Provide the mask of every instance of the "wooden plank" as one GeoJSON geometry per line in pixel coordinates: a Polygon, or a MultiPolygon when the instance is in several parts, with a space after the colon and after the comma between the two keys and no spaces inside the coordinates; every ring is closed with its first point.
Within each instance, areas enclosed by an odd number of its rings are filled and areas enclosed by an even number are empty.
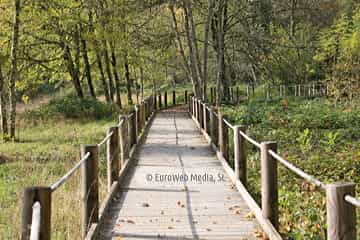
{"type": "Polygon", "coordinates": [[[225,172],[209,145],[201,135],[192,121],[185,112],[168,112],[162,112],[155,118],[147,138],[138,154],[133,157],[137,160],[129,171],[127,177],[121,182],[121,186],[108,209],[108,213],[104,219],[105,223],[100,229],[100,239],[148,239],[161,237],[167,239],[257,239],[254,234],[261,230],[257,221],[253,218],[249,208],[240,195],[225,172]],[[205,181],[201,183],[193,181],[148,182],[146,174],[162,174],[220,174],[225,179],[217,183],[205,181]]]}

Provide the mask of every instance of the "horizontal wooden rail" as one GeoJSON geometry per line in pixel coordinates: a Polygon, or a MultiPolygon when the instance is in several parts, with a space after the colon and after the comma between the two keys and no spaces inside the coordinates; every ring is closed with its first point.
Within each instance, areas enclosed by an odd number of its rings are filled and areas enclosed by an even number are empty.
{"type": "Polygon", "coordinates": [[[357,199],[350,195],[346,195],[345,197],[345,201],[346,201],[354,206],[358,208],[360,208],[360,199],[357,199]]]}
{"type": "MultiPolygon", "coordinates": [[[[129,166],[129,160],[132,156],[139,140],[143,135],[144,130],[148,125],[157,110],[162,108],[164,102],[168,107],[167,94],[158,93],[146,98],[138,105],[136,105],[133,112],[126,116],[120,116],[119,121],[117,125],[108,129],[104,138],[98,144],[81,146],[81,159],[64,175],[57,181],[48,187],[29,187],[24,190],[22,227],[21,240],[49,240],[51,237],[51,201],[52,193],[58,189],[70,179],[76,171],[81,170],[82,210],[82,239],[86,239],[87,235],[91,235],[102,217],[107,206],[100,207],[99,198],[99,148],[104,145],[106,149],[107,188],[108,194],[103,204],[108,204],[114,195],[114,191],[119,182],[123,177],[129,166]]],[[[172,94],[173,97],[172,106],[176,106],[176,93],[174,90],[172,94]]],[[[184,102],[188,103],[188,95],[186,90],[184,102]]]]}
{"type": "MultiPolygon", "coordinates": [[[[288,161],[277,153],[277,142],[264,142],[260,143],[248,136],[245,132],[246,126],[234,126],[227,120],[223,116],[221,112],[215,113],[214,109],[195,97],[191,97],[189,103],[190,114],[192,115],[194,120],[205,135],[217,150],[219,159],[221,160],[226,170],[231,174],[231,178],[238,188],[240,192],[250,205],[251,209],[257,214],[259,208],[253,206],[255,201],[247,199],[250,195],[245,188],[247,181],[246,170],[247,166],[246,161],[246,149],[244,143],[244,139],[261,150],[261,189],[262,205],[261,207],[262,215],[256,214],[259,222],[266,224],[262,227],[271,239],[281,239],[278,234],[274,233],[273,229],[279,229],[278,195],[277,162],[281,163],[284,166],[290,171],[323,190],[326,190],[327,214],[327,240],[352,240],[356,239],[356,207],[360,207],[360,201],[354,197],[355,193],[355,184],[351,183],[341,183],[325,184],[311,175],[305,172],[288,161]],[[234,168],[230,167],[227,152],[226,142],[229,135],[223,133],[232,128],[234,132],[234,168]],[[204,114],[204,118],[198,117],[202,108],[209,112],[204,114]],[[210,118],[208,129],[206,124],[203,123],[207,121],[208,114],[210,118]],[[266,225],[269,221],[273,227],[266,225]],[[215,116],[219,121],[214,121],[215,116]],[[216,135],[214,129],[218,129],[216,135]],[[262,217],[267,218],[266,222],[262,217]]],[[[212,96],[216,91],[212,90],[212,96]]]]}
{"type": "Polygon", "coordinates": [[[40,239],[40,233],[41,215],[41,205],[38,201],[36,202],[35,202],[32,208],[33,208],[32,219],[31,231],[30,236],[30,240],[36,240],[40,239]]]}
{"type": "Polygon", "coordinates": [[[56,190],[66,182],[81,166],[90,156],[90,153],[86,153],[84,157],[78,162],[77,162],[75,166],[62,177],[56,182],[50,186],[52,192],[56,191],[56,190]]]}

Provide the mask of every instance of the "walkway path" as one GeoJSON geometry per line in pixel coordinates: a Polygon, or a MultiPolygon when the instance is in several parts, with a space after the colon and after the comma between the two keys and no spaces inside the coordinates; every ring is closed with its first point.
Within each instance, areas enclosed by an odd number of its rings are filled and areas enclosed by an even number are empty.
{"type": "Polygon", "coordinates": [[[260,227],[251,214],[249,209],[226,175],[221,165],[193,121],[185,111],[168,110],[157,114],[153,122],[146,140],[137,157],[137,162],[127,176],[125,181],[110,208],[106,222],[100,231],[100,239],[220,239],[224,240],[235,239],[240,240],[258,239],[260,227]]]}

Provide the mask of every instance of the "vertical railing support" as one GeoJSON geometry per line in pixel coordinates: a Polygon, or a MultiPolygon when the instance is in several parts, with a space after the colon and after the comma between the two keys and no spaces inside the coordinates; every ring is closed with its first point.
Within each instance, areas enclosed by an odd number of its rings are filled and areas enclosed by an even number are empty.
{"type": "Polygon", "coordinates": [[[163,108],[162,107],[162,96],[160,92],[158,97],[159,105],[159,109],[163,108]]]}
{"type": "Polygon", "coordinates": [[[113,133],[112,134],[108,141],[106,146],[107,152],[106,156],[107,160],[107,180],[108,192],[110,192],[111,187],[114,181],[116,181],[118,176],[119,170],[120,161],[119,160],[119,149],[120,151],[119,144],[119,128],[117,127],[112,127],[108,129],[107,134],[113,133]]]}
{"type": "Polygon", "coordinates": [[[263,216],[268,219],[269,219],[277,231],[279,226],[278,215],[278,199],[277,166],[277,161],[269,154],[269,150],[276,152],[277,150],[277,142],[262,142],[261,145],[261,196],[262,208],[263,216]]]}
{"type": "Polygon", "coordinates": [[[246,133],[246,126],[234,126],[234,160],[235,176],[236,180],[240,180],[245,187],[247,186],[247,168],[246,149],[246,141],[242,135],[241,136],[240,132],[246,133]]]}
{"type": "Polygon", "coordinates": [[[226,148],[224,140],[224,126],[223,115],[219,108],[218,113],[218,141],[219,149],[222,157],[223,156],[224,158],[225,154],[226,148]]]}
{"type": "Polygon", "coordinates": [[[327,240],[356,240],[356,210],[354,206],[346,202],[344,198],[347,195],[355,196],[355,183],[334,183],[326,186],[326,191],[327,225],[327,240]]]}
{"type": "Polygon", "coordinates": [[[184,98],[185,104],[188,104],[188,93],[186,89],[184,93],[184,98]]]}
{"type": "Polygon", "coordinates": [[[135,137],[137,143],[137,139],[140,133],[140,128],[139,124],[140,120],[140,116],[139,105],[135,105],[134,110],[135,108],[135,127],[134,125],[135,129],[135,137]]]}
{"type": "Polygon", "coordinates": [[[90,155],[89,158],[83,163],[81,167],[82,185],[82,200],[83,204],[82,217],[82,238],[85,239],[86,235],[92,224],[98,223],[99,207],[99,193],[98,184],[99,186],[98,177],[98,145],[86,145],[81,147],[81,156],[84,157],[89,151],[90,155]]]}
{"type": "Polygon", "coordinates": [[[214,143],[216,146],[215,139],[215,125],[214,112],[214,108],[212,107],[211,106],[209,112],[209,116],[210,120],[209,118],[210,129],[209,132],[210,130],[209,136],[210,134],[211,142],[214,143]]]}
{"type": "Polygon", "coordinates": [[[129,145],[126,137],[128,132],[129,132],[127,128],[126,130],[126,126],[128,126],[126,116],[120,116],[119,120],[120,124],[118,129],[119,133],[119,141],[120,155],[119,170],[121,170],[124,165],[126,161],[129,157],[129,151],[128,147],[129,145]]]}
{"type": "Polygon", "coordinates": [[[167,91],[165,91],[164,96],[164,106],[166,109],[168,105],[167,92],[167,91]]]}
{"type": "Polygon", "coordinates": [[[50,240],[51,236],[51,187],[29,187],[24,189],[23,198],[22,221],[22,225],[21,240],[28,240],[30,237],[33,210],[33,206],[35,202],[39,202],[41,207],[40,216],[40,240],[50,240]]]}
{"type": "Polygon", "coordinates": [[[172,93],[173,106],[176,106],[176,92],[174,89],[172,93]]]}
{"type": "Polygon", "coordinates": [[[203,103],[203,119],[202,117],[203,121],[203,128],[206,133],[208,132],[207,119],[207,104],[205,103],[203,103]]]}

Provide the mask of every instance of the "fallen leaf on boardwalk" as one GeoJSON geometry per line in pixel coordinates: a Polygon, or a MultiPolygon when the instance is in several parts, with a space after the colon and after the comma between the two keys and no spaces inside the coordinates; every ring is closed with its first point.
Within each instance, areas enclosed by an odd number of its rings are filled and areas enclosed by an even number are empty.
{"type": "Polygon", "coordinates": [[[240,208],[240,206],[236,205],[229,208],[230,211],[235,210],[240,208]]]}
{"type": "Polygon", "coordinates": [[[185,205],[183,204],[182,203],[181,208],[185,208],[185,205]]]}
{"type": "Polygon", "coordinates": [[[173,227],[171,226],[169,226],[168,229],[173,229],[173,227]]]}
{"type": "Polygon", "coordinates": [[[119,219],[118,222],[122,222],[122,223],[126,221],[123,219],[119,219]]]}
{"type": "Polygon", "coordinates": [[[135,224],[136,223],[132,220],[127,220],[127,223],[131,224],[135,224]]]}
{"type": "Polygon", "coordinates": [[[148,207],[151,206],[147,203],[144,203],[143,202],[142,207],[148,207]]]}
{"type": "Polygon", "coordinates": [[[179,202],[178,200],[177,205],[179,205],[180,207],[181,203],[180,200],[179,202]]]}
{"type": "Polygon", "coordinates": [[[164,215],[164,211],[162,209],[161,214],[162,215],[164,215]]]}
{"type": "Polygon", "coordinates": [[[217,224],[217,222],[215,221],[212,222],[213,224],[217,224]]]}
{"type": "Polygon", "coordinates": [[[205,229],[208,231],[213,231],[209,228],[205,229]]]}
{"type": "Polygon", "coordinates": [[[245,216],[248,218],[253,218],[256,216],[251,212],[250,212],[245,216]]]}
{"type": "Polygon", "coordinates": [[[194,219],[193,223],[196,224],[199,222],[195,220],[194,219]]]}
{"type": "Polygon", "coordinates": [[[260,230],[256,230],[254,233],[254,236],[258,238],[260,238],[264,240],[268,240],[269,239],[264,232],[260,230]]]}
{"type": "Polygon", "coordinates": [[[190,149],[193,150],[196,148],[192,146],[191,145],[190,149]]]}
{"type": "Polygon", "coordinates": [[[241,213],[241,209],[237,209],[235,212],[235,214],[240,214],[241,213]]]}
{"type": "Polygon", "coordinates": [[[176,222],[182,222],[180,220],[176,220],[176,222]]]}

